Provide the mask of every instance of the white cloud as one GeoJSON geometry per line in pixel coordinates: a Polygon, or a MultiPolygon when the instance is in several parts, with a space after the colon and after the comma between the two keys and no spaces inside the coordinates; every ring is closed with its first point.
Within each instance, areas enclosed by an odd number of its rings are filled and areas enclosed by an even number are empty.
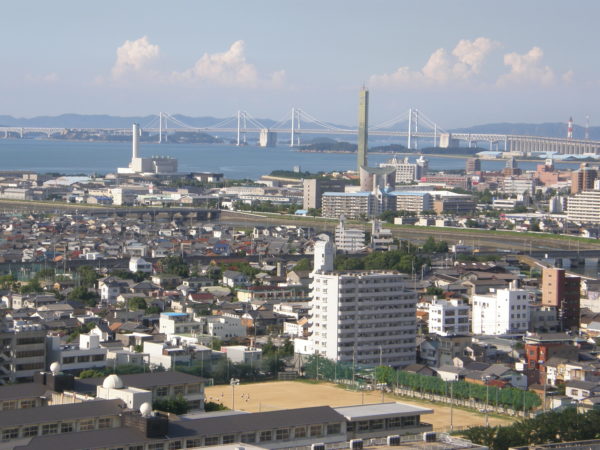
{"type": "Polygon", "coordinates": [[[245,43],[241,39],[232,44],[228,50],[224,52],[211,54],[206,53],[195,63],[193,67],[182,72],[174,72],[174,80],[197,81],[207,81],[224,85],[257,86],[259,82],[259,77],[258,72],[254,65],[246,61],[245,52],[245,43]]]}
{"type": "Polygon", "coordinates": [[[133,41],[126,40],[117,50],[117,58],[111,72],[113,78],[117,79],[121,78],[130,73],[139,72],[149,67],[152,63],[158,59],[160,52],[159,46],[151,44],[146,36],[133,41]]]}
{"type": "Polygon", "coordinates": [[[536,46],[524,54],[519,54],[515,52],[509,53],[504,55],[504,64],[510,67],[510,72],[499,77],[497,84],[501,86],[526,83],[539,84],[546,86],[553,84],[556,79],[554,72],[549,66],[542,64],[543,52],[541,48],[536,46]]]}
{"type": "Polygon", "coordinates": [[[415,71],[406,66],[401,67],[391,74],[371,75],[370,80],[370,85],[387,87],[411,84],[443,84],[453,81],[463,81],[471,79],[481,72],[482,63],[491,51],[498,47],[499,43],[484,37],[479,37],[472,41],[466,39],[459,41],[450,54],[443,48],[435,50],[421,70],[415,71]]]}

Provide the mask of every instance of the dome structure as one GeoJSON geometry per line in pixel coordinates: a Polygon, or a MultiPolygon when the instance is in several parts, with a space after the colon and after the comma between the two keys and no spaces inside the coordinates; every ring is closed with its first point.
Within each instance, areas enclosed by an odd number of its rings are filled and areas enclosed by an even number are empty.
{"type": "Polygon", "coordinates": [[[140,407],[140,412],[143,417],[149,417],[152,413],[152,407],[150,403],[148,402],[144,402],[140,407]]]}
{"type": "Polygon", "coordinates": [[[122,379],[117,375],[115,374],[111,374],[104,379],[102,386],[106,389],[122,389],[124,386],[122,379]]]}
{"type": "Polygon", "coordinates": [[[53,375],[55,375],[59,374],[61,370],[61,366],[59,362],[53,362],[50,366],[50,370],[53,375]]]}

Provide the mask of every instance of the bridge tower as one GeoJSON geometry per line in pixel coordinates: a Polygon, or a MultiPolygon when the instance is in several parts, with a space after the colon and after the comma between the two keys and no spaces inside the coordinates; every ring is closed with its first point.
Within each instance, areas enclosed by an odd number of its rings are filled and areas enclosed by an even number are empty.
{"type": "Polygon", "coordinates": [[[300,135],[295,132],[300,129],[300,118],[301,110],[294,107],[292,107],[291,114],[291,126],[290,143],[290,147],[294,147],[296,145],[300,145],[300,135]]]}
{"type": "Polygon", "coordinates": [[[418,148],[418,142],[416,134],[418,133],[419,111],[415,109],[410,108],[409,111],[408,124],[407,147],[409,149],[418,148]]]}
{"type": "Polygon", "coordinates": [[[246,132],[247,128],[246,117],[246,112],[244,111],[238,110],[237,115],[237,138],[236,145],[238,146],[246,144],[246,132]]]}

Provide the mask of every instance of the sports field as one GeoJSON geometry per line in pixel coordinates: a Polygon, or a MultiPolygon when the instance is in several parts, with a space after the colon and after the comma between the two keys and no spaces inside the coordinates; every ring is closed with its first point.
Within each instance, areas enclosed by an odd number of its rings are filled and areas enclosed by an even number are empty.
{"type": "MultiPolygon", "coordinates": [[[[378,403],[382,401],[381,392],[358,392],[344,389],[329,383],[312,384],[303,382],[291,381],[275,381],[271,382],[244,384],[233,387],[226,385],[219,385],[206,388],[206,401],[221,403],[228,407],[250,412],[267,411],[315,406],[343,406],[373,403],[378,403]],[[235,406],[232,402],[235,390],[235,406]]],[[[450,407],[433,405],[429,403],[419,403],[413,400],[398,399],[400,402],[433,409],[435,413],[422,416],[422,421],[433,424],[434,430],[447,430],[450,426],[450,407]]],[[[485,415],[454,408],[453,415],[454,428],[485,424],[485,415]]],[[[510,424],[512,420],[490,417],[490,425],[496,425],[510,424]]],[[[393,396],[386,394],[383,400],[387,402],[396,400],[393,396]]]]}

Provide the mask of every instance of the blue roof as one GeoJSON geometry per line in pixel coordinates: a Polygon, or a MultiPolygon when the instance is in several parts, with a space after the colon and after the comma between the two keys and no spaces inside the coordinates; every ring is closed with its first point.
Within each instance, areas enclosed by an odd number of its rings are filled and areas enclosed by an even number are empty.
{"type": "Polygon", "coordinates": [[[323,196],[345,196],[349,197],[353,196],[357,196],[364,197],[369,196],[372,194],[369,192],[362,191],[358,192],[327,192],[323,193],[323,196]]]}
{"type": "Polygon", "coordinates": [[[171,316],[187,316],[187,314],[185,313],[167,312],[164,312],[160,314],[162,315],[171,316]]]}

